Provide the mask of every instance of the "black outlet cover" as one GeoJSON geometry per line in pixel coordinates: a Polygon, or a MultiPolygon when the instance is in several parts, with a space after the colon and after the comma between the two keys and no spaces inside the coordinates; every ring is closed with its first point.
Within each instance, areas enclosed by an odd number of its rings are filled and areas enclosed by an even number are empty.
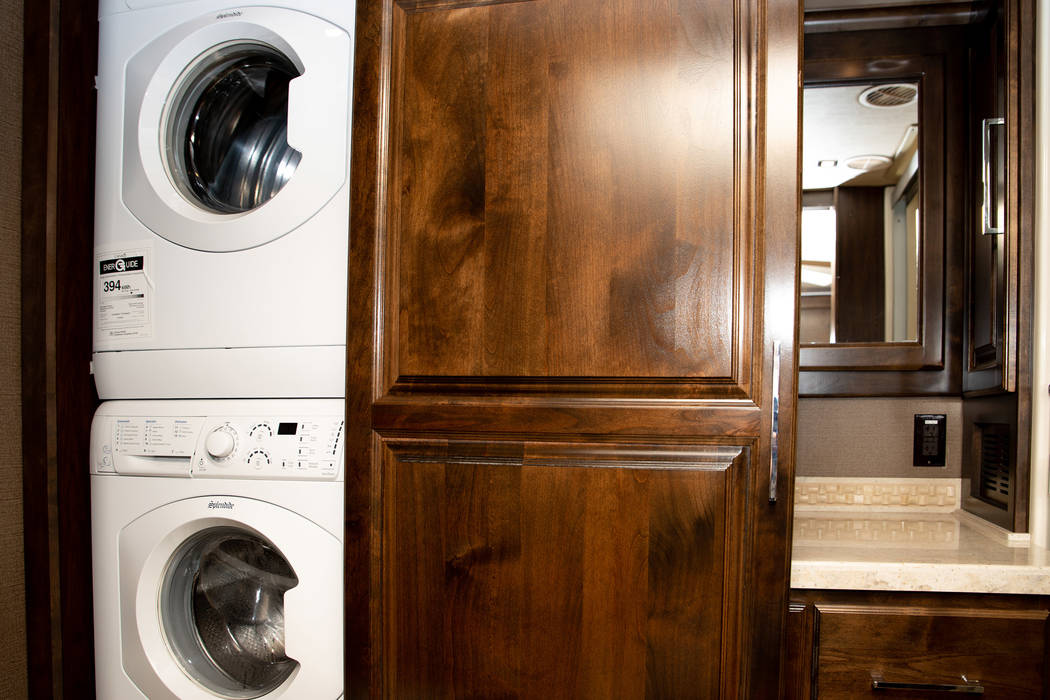
{"type": "Polygon", "coordinates": [[[913,465],[925,467],[930,466],[946,466],[946,414],[914,414],[914,434],[913,465]]]}

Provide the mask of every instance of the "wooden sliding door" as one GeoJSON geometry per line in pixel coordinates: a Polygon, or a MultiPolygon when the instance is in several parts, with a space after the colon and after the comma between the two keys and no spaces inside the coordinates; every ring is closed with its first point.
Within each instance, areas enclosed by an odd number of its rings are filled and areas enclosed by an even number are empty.
{"type": "Polygon", "coordinates": [[[794,441],[797,174],[798,8],[793,2],[704,2],[680,0],[360,1],[358,11],[351,236],[347,455],[347,602],[348,698],[507,698],[776,697],[787,575],[794,441]],[[779,432],[774,439],[774,397],[779,397],[779,432]]]}

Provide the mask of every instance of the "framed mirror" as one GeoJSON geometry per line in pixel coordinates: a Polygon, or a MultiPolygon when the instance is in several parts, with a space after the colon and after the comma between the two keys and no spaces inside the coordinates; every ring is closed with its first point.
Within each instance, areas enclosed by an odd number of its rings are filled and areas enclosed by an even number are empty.
{"type": "MultiPolygon", "coordinates": [[[[900,372],[944,367],[945,291],[944,287],[945,103],[942,61],[936,56],[881,57],[870,59],[807,60],[804,70],[801,241],[799,318],[800,370],[823,371],[859,370],[900,372]]],[[[807,389],[804,375],[799,390],[807,389]]]]}

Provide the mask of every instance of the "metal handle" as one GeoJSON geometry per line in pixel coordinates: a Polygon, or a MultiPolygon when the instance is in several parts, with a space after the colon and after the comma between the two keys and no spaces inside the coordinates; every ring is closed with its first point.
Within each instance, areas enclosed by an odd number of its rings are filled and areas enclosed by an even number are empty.
{"type": "Polygon", "coordinates": [[[773,352],[772,383],[772,403],[770,457],[769,503],[775,503],[777,499],[778,455],[779,407],[780,365],[781,341],[775,341],[773,352]]]}
{"type": "Polygon", "coordinates": [[[979,685],[979,681],[969,681],[965,675],[961,676],[963,684],[939,684],[919,683],[889,682],[885,681],[878,674],[872,674],[872,690],[916,690],[970,694],[984,694],[984,687],[979,685]]]}
{"type": "Polygon", "coordinates": [[[993,165],[991,161],[991,132],[993,126],[1004,126],[1005,122],[1004,118],[987,118],[982,120],[982,173],[983,195],[982,207],[983,219],[983,235],[994,235],[1003,233],[1004,228],[999,221],[997,201],[993,201],[995,193],[993,191],[993,165]]]}

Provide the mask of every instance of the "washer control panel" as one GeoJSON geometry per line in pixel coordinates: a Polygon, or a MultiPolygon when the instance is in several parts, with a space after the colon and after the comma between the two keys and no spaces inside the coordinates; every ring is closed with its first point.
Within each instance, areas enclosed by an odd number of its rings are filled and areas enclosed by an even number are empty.
{"type": "Polygon", "coordinates": [[[170,417],[111,416],[102,425],[93,425],[93,467],[96,472],[142,475],[175,475],[199,478],[237,478],[333,480],[340,475],[343,459],[344,419],[339,415],[254,415],[233,417],[170,417]]]}
{"type": "Polygon", "coordinates": [[[204,423],[191,466],[193,476],[330,479],[336,477],[342,464],[344,422],[341,417],[303,417],[287,416],[271,417],[252,417],[220,420],[208,419],[204,423]]]}

